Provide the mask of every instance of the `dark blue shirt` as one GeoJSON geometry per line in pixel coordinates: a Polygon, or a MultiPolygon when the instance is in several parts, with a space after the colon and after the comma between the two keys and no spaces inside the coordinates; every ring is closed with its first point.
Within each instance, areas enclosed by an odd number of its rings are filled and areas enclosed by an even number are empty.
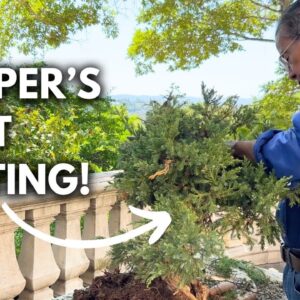
{"type": "MultiPolygon", "coordinates": [[[[258,137],[254,146],[254,153],[256,161],[258,162],[262,161],[266,167],[268,172],[274,169],[276,177],[280,178],[284,176],[292,176],[290,183],[290,188],[295,188],[300,181],[300,110],[292,116],[293,127],[285,131],[277,130],[269,130],[263,133],[258,137]]],[[[283,199],[279,204],[276,215],[278,221],[283,229],[283,235],[282,237],[287,247],[300,249],[300,205],[295,205],[291,208],[289,204],[289,199],[283,199]]]]}

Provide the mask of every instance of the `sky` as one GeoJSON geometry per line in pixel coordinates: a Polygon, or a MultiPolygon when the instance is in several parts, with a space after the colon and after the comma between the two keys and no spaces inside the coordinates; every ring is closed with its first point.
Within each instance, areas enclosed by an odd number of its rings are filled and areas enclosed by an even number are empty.
{"type": "MultiPolygon", "coordinates": [[[[155,66],[155,72],[141,76],[135,74],[135,65],[127,56],[127,49],[136,27],[134,10],[130,10],[118,17],[119,29],[119,36],[115,39],[108,39],[102,32],[100,26],[92,26],[73,36],[70,43],[62,45],[58,48],[44,52],[37,57],[24,56],[12,50],[9,62],[15,64],[24,63],[42,59],[46,62],[61,68],[73,66],[97,66],[100,70],[101,84],[106,93],[110,95],[126,94],[137,95],[165,95],[172,83],[178,85],[181,92],[189,96],[197,97],[201,96],[201,81],[204,81],[207,87],[216,89],[219,94],[224,96],[237,95],[243,98],[252,98],[261,94],[261,85],[276,78],[275,71],[278,59],[278,54],[274,43],[249,41],[241,43],[246,51],[224,54],[210,58],[197,68],[190,71],[168,71],[166,65],[155,66]]],[[[266,32],[266,37],[274,38],[275,27],[266,32]]]]}

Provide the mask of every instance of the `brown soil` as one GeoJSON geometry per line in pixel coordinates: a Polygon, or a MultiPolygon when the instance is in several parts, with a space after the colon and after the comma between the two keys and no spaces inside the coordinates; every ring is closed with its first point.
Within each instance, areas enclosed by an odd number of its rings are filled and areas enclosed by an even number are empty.
{"type": "Polygon", "coordinates": [[[186,300],[187,298],[180,294],[172,295],[174,293],[165,281],[158,278],[153,281],[149,288],[139,280],[135,279],[133,273],[120,273],[116,271],[113,273],[105,272],[105,274],[94,279],[90,287],[86,290],[75,290],[73,297],[76,300],[109,300],[186,300]]]}
{"type": "MultiPolygon", "coordinates": [[[[78,300],[189,300],[192,298],[185,296],[188,294],[184,294],[184,290],[175,292],[174,284],[165,281],[159,278],[155,279],[147,289],[146,285],[139,280],[134,278],[134,273],[120,273],[117,269],[113,272],[105,272],[102,276],[95,278],[92,284],[86,290],[74,290],[73,299],[78,300]]],[[[257,286],[257,290],[256,294],[257,300],[273,300],[284,299],[282,285],[278,283],[269,283],[261,286],[257,286]]],[[[249,291],[249,287],[242,283],[237,285],[239,291],[241,291],[243,295],[249,291]]],[[[190,290],[193,295],[199,296],[200,300],[203,297],[196,292],[200,290],[195,283],[190,290]]],[[[221,299],[235,299],[235,297],[223,297],[217,296],[213,297],[211,293],[208,299],[212,300],[221,299]]],[[[220,282],[214,281],[205,282],[206,286],[211,287],[215,286],[220,282]]]]}

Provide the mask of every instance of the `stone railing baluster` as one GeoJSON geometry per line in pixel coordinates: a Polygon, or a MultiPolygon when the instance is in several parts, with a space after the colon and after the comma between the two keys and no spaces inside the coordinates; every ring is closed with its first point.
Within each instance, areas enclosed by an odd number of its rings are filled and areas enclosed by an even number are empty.
{"type": "MultiPolygon", "coordinates": [[[[116,203],[116,191],[107,191],[95,198],[91,199],[90,206],[85,217],[85,224],[83,232],[83,239],[93,239],[96,237],[109,237],[109,218],[112,218],[112,215],[109,215],[113,205],[116,203]]],[[[109,265],[109,257],[107,256],[107,252],[111,247],[101,247],[103,248],[86,249],[86,253],[90,261],[89,269],[82,277],[86,284],[90,284],[95,277],[103,274],[103,270],[109,265]]]]}
{"type": "MultiPolygon", "coordinates": [[[[79,276],[85,272],[89,266],[89,262],[84,249],[67,248],[53,245],[53,250],[56,261],[61,271],[60,274],[59,279],[52,287],[54,290],[56,296],[63,295],[71,292],[75,289],[83,288],[83,281],[79,276]]],[[[56,227],[55,236],[62,239],[66,239],[81,240],[80,219],[89,206],[89,198],[80,198],[67,200],[67,202],[61,205],[60,213],[56,219],[56,227]]]]}
{"type": "MultiPolygon", "coordinates": [[[[26,282],[19,268],[15,252],[14,232],[17,227],[2,210],[0,207],[0,273],[0,300],[12,299],[16,296],[21,293],[25,286],[26,282]]],[[[25,213],[23,212],[17,213],[21,219],[24,219],[25,213]]]]}
{"type": "MultiPolygon", "coordinates": [[[[49,288],[59,277],[60,271],[55,261],[50,243],[41,240],[24,231],[24,233],[21,250],[18,260],[21,271],[26,280],[26,287],[19,297],[20,300],[47,300],[53,298],[53,290],[49,288]]],[[[44,207],[27,210],[25,214],[25,221],[35,228],[45,233],[50,234],[50,224],[54,219],[54,218],[59,212],[59,205],[52,204],[54,205],[49,206],[45,203],[44,207]]]]}

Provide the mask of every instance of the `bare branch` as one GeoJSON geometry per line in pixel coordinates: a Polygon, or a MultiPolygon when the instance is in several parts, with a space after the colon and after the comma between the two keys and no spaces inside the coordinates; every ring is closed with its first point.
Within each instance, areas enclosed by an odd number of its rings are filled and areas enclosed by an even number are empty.
{"type": "Polygon", "coordinates": [[[273,12],[280,13],[281,13],[281,10],[277,10],[273,8],[270,7],[270,6],[259,3],[253,0],[251,0],[249,1],[255,5],[262,7],[273,12]]]}
{"type": "Polygon", "coordinates": [[[268,39],[260,38],[250,37],[240,34],[236,33],[232,33],[232,35],[234,35],[238,37],[243,38],[245,40],[259,41],[264,42],[270,42],[274,43],[276,41],[272,39],[268,39]]]}
{"type": "Polygon", "coordinates": [[[243,16],[243,19],[252,18],[258,19],[260,20],[271,21],[275,21],[273,22],[277,21],[277,18],[270,18],[266,17],[256,16],[248,15],[250,16],[243,16]]]}

